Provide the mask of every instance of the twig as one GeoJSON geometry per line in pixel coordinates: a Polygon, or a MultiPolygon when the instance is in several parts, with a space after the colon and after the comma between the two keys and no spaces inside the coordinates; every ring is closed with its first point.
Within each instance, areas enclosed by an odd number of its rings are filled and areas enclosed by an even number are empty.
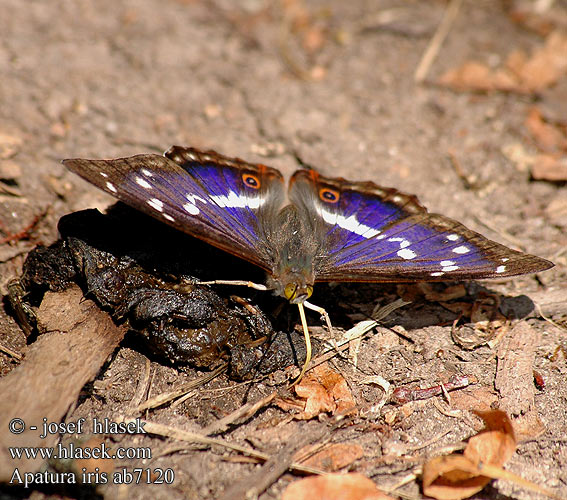
{"type": "Polygon", "coordinates": [[[426,77],[431,65],[438,54],[440,48],[445,39],[448,34],[461,6],[462,0],[452,0],[445,11],[444,16],[429,44],[414,74],[414,81],[417,83],[422,83],[426,77]]]}
{"type": "Polygon", "coordinates": [[[19,361],[23,360],[23,356],[19,353],[0,343],[0,351],[3,352],[8,355],[19,361]]]}
{"type": "Polygon", "coordinates": [[[541,307],[539,303],[535,302],[534,303],[538,312],[542,319],[543,319],[547,322],[563,331],[567,331],[567,328],[547,317],[543,312],[541,307]]]}
{"type": "Polygon", "coordinates": [[[329,428],[324,426],[311,433],[301,433],[294,436],[278,453],[273,456],[257,471],[246,477],[226,490],[221,500],[235,500],[256,498],[283,475],[291,463],[294,456],[299,449],[305,446],[315,442],[331,432],[329,428]]]}
{"type": "Polygon", "coordinates": [[[229,425],[242,418],[247,418],[255,414],[260,409],[270,404],[277,395],[275,391],[257,402],[244,405],[225,417],[214,422],[204,429],[203,430],[203,434],[208,435],[215,434],[224,431],[229,425]]]}
{"type": "MultiPolygon", "coordinates": [[[[138,421],[143,425],[145,432],[156,435],[175,439],[182,441],[210,446],[218,446],[232,450],[257,459],[265,461],[270,459],[270,455],[265,453],[259,452],[253,449],[219,439],[209,437],[199,434],[141,419],[124,419],[125,424],[138,421]]],[[[322,470],[292,462],[288,468],[296,471],[313,474],[326,474],[322,470]]],[[[118,417],[117,421],[122,420],[118,417]]]]}
{"type": "Polygon", "coordinates": [[[145,368],[142,378],[139,382],[134,395],[129,405],[134,408],[138,406],[141,402],[144,397],[148,392],[148,389],[150,381],[151,365],[150,361],[146,357],[145,368]]]}
{"type": "Polygon", "coordinates": [[[381,308],[375,308],[372,315],[374,319],[361,321],[348,331],[344,333],[343,338],[334,345],[328,349],[321,355],[313,359],[310,366],[315,367],[332,358],[337,354],[347,349],[351,341],[361,337],[369,331],[378,326],[380,321],[397,309],[412,302],[410,302],[399,299],[381,308]]]}
{"type": "Polygon", "coordinates": [[[132,413],[142,412],[147,409],[159,407],[185,394],[189,391],[202,385],[213,379],[228,368],[226,364],[221,366],[212,372],[195,380],[189,382],[172,391],[158,395],[145,401],[132,410],[132,413]]]}

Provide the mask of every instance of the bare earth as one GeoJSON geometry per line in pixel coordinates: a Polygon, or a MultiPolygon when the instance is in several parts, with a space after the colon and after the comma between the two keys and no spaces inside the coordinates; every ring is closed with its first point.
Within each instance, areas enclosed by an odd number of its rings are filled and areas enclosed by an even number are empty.
{"type": "MultiPolygon", "coordinates": [[[[395,312],[388,325],[403,335],[381,326],[363,339],[354,362],[353,352],[331,366],[345,378],[359,411],[350,426],[325,434],[328,412],[309,420],[293,420],[294,411],[272,403],[215,437],[274,455],[298,436],[362,447],[363,453],[340,470],[360,472],[385,491],[418,470],[427,457],[447,453],[482,427],[469,410],[503,407],[522,431],[517,450],[504,468],[567,498],[567,392],[566,377],[567,259],[567,183],[532,179],[528,160],[537,150],[525,124],[529,110],[537,104],[545,115],[566,127],[567,75],[539,93],[456,92],[435,84],[446,71],[473,59],[497,68],[512,50],[534,51],[546,38],[514,23],[500,2],[465,0],[423,84],[415,84],[414,72],[448,5],[439,1],[301,1],[223,0],[35,1],[3,0],[0,22],[0,293],[5,296],[9,279],[19,275],[27,253],[38,243],[49,244],[57,239],[57,222],[62,215],[91,207],[106,209],[114,200],[65,170],[59,160],[72,157],[107,158],[162,151],[175,144],[207,149],[279,168],[286,176],[306,164],[327,175],[374,182],[416,195],[430,211],[447,215],[494,240],[553,261],[557,267],[539,275],[466,285],[465,296],[475,302],[479,292],[511,298],[528,295],[549,321],[536,308],[502,327],[498,341],[467,350],[451,336],[452,322],[460,316],[440,304],[451,300],[408,287],[401,288],[366,285],[318,286],[312,300],[324,304],[337,318],[337,335],[368,315],[376,304],[392,302],[400,294],[414,294],[415,304],[395,312]],[[405,404],[390,402],[375,410],[385,391],[368,377],[379,375],[397,387],[410,385],[428,387],[447,382],[455,374],[475,377],[476,382],[451,394],[405,404]],[[29,234],[16,235],[43,214],[29,234]],[[534,370],[543,378],[544,387],[533,385],[534,370]]],[[[115,466],[173,469],[174,484],[102,485],[97,489],[75,488],[66,493],[69,498],[219,498],[240,481],[253,485],[261,463],[218,446],[188,444],[180,451],[174,438],[109,433],[105,438],[109,446],[151,447],[154,459],[116,461],[115,466]]],[[[69,421],[127,417],[133,401],[166,392],[207,372],[183,371],[147,358],[127,336],[64,418],[69,421]]],[[[134,416],[196,433],[244,405],[285,387],[281,373],[270,378],[240,386],[221,375],[175,407],[170,404],[134,416]]],[[[12,316],[0,309],[0,344],[26,356],[26,338],[12,316]]],[[[509,481],[493,481],[477,498],[544,498],[509,481]]],[[[64,498],[63,489],[39,487],[35,491],[0,485],[1,498],[64,498]]],[[[288,471],[268,482],[260,499],[279,498],[290,483],[300,478],[288,471]]],[[[0,352],[0,371],[5,378],[21,361],[0,352]]],[[[419,478],[400,488],[406,498],[421,498],[419,478]]],[[[557,19],[567,17],[567,4],[556,1],[557,19]]],[[[315,333],[324,334],[317,315],[308,316],[315,333]]],[[[476,324],[468,318],[464,322],[472,332],[476,324]]]]}

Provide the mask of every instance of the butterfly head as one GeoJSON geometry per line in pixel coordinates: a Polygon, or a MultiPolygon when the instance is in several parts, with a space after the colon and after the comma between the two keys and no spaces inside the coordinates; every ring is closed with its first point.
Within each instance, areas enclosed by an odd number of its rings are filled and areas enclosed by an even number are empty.
{"type": "Polygon", "coordinates": [[[275,294],[285,297],[292,304],[302,303],[306,300],[310,298],[313,292],[313,280],[308,278],[305,273],[303,273],[299,270],[287,269],[280,275],[276,277],[272,276],[268,278],[268,286],[274,290],[275,294]]]}
{"type": "Polygon", "coordinates": [[[290,283],[285,286],[284,290],[284,294],[287,299],[293,304],[297,303],[301,303],[308,299],[312,294],[313,290],[313,286],[309,285],[301,286],[296,283],[290,283]]]}

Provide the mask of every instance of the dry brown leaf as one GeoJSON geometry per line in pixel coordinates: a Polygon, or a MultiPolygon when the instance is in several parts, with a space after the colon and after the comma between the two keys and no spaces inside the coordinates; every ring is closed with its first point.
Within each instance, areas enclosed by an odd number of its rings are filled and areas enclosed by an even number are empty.
{"type": "Polygon", "coordinates": [[[465,457],[461,455],[450,455],[446,456],[436,457],[426,463],[423,469],[423,491],[425,495],[442,500],[458,500],[470,497],[483,489],[489,482],[490,478],[480,475],[477,467],[473,464],[465,457]]]}
{"type": "Polygon", "coordinates": [[[497,90],[504,91],[526,93],[526,90],[521,90],[518,83],[512,74],[504,70],[492,70],[487,66],[479,62],[473,61],[469,61],[464,63],[461,67],[455,68],[447,71],[438,81],[440,85],[448,87],[458,91],[475,91],[488,92],[497,90]]]}
{"type": "Polygon", "coordinates": [[[525,6],[519,6],[513,5],[512,9],[508,12],[511,21],[516,23],[523,27],[544,37],[548,35],[558,27],[558,20],[550,15],[549,12],[539,12],[536,6],[532,3],[529,8],[525,6]]]}
{"type": "MultiPolygon", "coordinates": [[[[363,446],[345,443],[337,443],[329,446],[301,462],[304,465],[310,466],[322,470],[332,472],[339,470],[350,465],[355,461],[363,457],[364,453],[363,446]]],[[[298,454],[297,458],[298,460],[300,455],[305,455],[305,451],[301,450],[298,454]]]]}
{"type": "Polygon", "coordinates": [[[493,465],[501,466],[511,458],[515,451],[516,447],[516,441],[512,424],[508,416],[503,412],[499,410],[491,410],[487,411],[476,411],[475,413],[483,419],[486,425],[486,429],[470,439],[464,451],[464,456],[477,466],[482,463],[487,463],[493,465]]]}
{"type": "Polygon", "coordinates": [[[567,181],[567,157],[564,156],[559,158],[553,155],[547,154],[536,155],[535,160],[531,169],[532,178],[536,180],[543,180],[555,182],[562,182],[567,181]]]}
{"type": "Polygon", "coordinates": [[[475,300],[471,312],[471,322],[475,323],[481,321],[489,321],[494,322],[499,321],[503,322],[507,319],[499,312],[500,298],[497,294],[479,293],[478,297],[475,300]]]}
{"type": "Polygon", "coordinates": [[[534,106],[529,112],[525,124],[535,141],[537,146],[541,151],[548,152],[556,152],[564,150],[567,150],[567,137],[559,127],[545,121],[543,115],[539,109],[534,106]]]}
{"type": "Polygon", "coordinates": [[[551,86],[567,73],[567,35],[560,32],[554,32],[548,36],[544,45],[534,50],[530,56],[520,51],[513,51],[509,55],[503,68],[492,69],[478,61],[468,61],[461,66],[447,71],[439,80],[439,84],[461,91],[503,91],[524,94],[539,92],[551,86]]]}
{"type": "Polygon", "coordinates": [[[567,35],[558,31],[550,34],[546,39],[544,46],[537,49],[533,52],[531,57],[518,57],[513,54],[510,55],[507,64],[508,68],[515,72],[522,86],[534,92],[540,91],[545,89],[556,83],[558,79],[567,73],[567,35]]]}
{"type": "Polygon", "coordinates": [[[473,304],[465,302],[458,302],[450,303],[442,302],[443,307],[463,317],[469,318],[472,310],[473,304]]]}
{"type": "Polygon", "coordinates": [[[330,369],[326,363],[316,367],[304,377],[300,384],[295,387],[296,394],[305,401],[304,410],[295,418],[307,420],[313,418],[321,413],[340,413],[344,414],[356,411],[356,404],[345,380],[340,374],[330,369]]]}
{"type": "Polygon", "coordinates": [[[417,285],[423,292],[425,297],[428,301],[432,301],[443,302],[459,298],[465,297],[467,293],[465,286],[461,284],[450,286],[439,292],[434,289],[432,284],[428,283],[418,283],[417,285]]]}
{"type": "Polygon", "coordinates": [[[8,159],[14,156],[19,152],[24,141],[21,136],[12,135],[4,132],[0,131],[0,159],[8,159]]]}
{"type": "Polygon", "coordinates": [[[500,467],[515,453],[516,443],[511,422],[504,412],[497,410],[483,412],[475,412],[485,421],[486,429],[470,439],[463,455],[452,455],[441,457],[437,457],[424,464],[423,473],[423,489],[425,494],[438,499],[449,500],[455,500],[467,498],[481,491],[492,478],[480,472],[483,464],[500,467]]]}
{"type": "Polygon", "coordinates": [[[303,479],[290,484],[283,493],[282,500],[389,500],[393,500],[392,496],[387,495],[377,488],[373,481],[358,473],[351,473],[349,474],[331,474],[303,479]]]}

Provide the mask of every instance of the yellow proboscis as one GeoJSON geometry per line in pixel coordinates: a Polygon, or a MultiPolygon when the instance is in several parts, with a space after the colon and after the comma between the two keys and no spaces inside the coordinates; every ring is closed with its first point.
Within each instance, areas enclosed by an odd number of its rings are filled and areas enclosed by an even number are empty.
{"type": "Polygon", "coordinates": [[[304,308],[302,303],[298,303],[298,305],[301,321],[303,331],[305,340],[306,350],[306,356],[304,364],[299,375],[295,381],[291,384],[291,388],[292,387],[300,382],[304,375],[306,371],[311,360],[311,356],[312,354],[310,337],[307,325],[305,313],[304,308]]]}

